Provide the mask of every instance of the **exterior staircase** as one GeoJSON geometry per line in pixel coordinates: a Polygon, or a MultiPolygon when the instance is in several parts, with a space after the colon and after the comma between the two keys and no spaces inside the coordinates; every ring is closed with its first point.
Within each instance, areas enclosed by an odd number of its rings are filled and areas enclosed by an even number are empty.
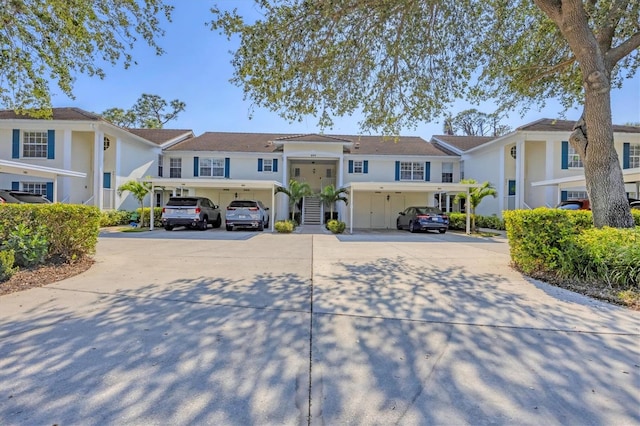
{"type": "Polygon", "coordinates": [[[319,197],[316,196],[304,197],[303,208],[302,223],[312,225],[321,225],[323,221],[322,203],[319,197]]]}

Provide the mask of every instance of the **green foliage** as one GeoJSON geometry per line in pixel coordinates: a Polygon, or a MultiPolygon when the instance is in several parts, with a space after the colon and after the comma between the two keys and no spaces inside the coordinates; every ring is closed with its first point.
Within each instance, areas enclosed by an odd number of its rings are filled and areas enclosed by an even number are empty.
{"type": "Polygon", "coordinates": [[[131,212],[123,210],[110,210],[106,211],[102,211],[100,218],[100,227],[106,227],[122,225],[129,224],[130,220],[131,212]]]}
{"type": "Polygon", "coordinates": [[[158,95],[144,94],[143,93],[131,109],[126,111],[121,108],[111,108],[101,113],[103,118],[112,123],[122,127],[129,128],[137,127],[142,128],[161,128],[169,121],[176,119],[179,113],[185,110],[187,104],[177,99],[173,100],[169,103],[158,95]],[[164,112],[169,106],[172,108],[169,112],[164,112]]]}
{"type": "Polygon", "coordinates": [[[0,250],[0,282],[8,280],[18,269],[17,267],[14,267],[15,259],[15,253],[11,250],[0,250]]]}
{"type": "MultiPolygon", "coordinates": [[[[138,218],[142,217],[141,223],[150,224],[150,208],[146,207],[142,209],[138,208],[135,213],[138,218]]],[[[154,207],[154,227],[162,227],[161,214],[162,216],[162,207],[154,207]]]]}
{"type": "Polygon", "coordinates": [[[449,219],[449,229],[456,230],[466,230],[466,213],[452,212],[448,213],[449,219]]]}
{"type": "MultiPolygon", "coordinates": [[[[144,199],[151,190],[151,184],[148,182],[140,182],[135,180],[131,180],[126,182],[118,187],[117,190],[118,196],[125,192],[129,192],[137,200],[140,205],[141,210],[144,206],[144,199]]],[[[145,226],[145,223],[149,223],[149,219],[145,222],[143,216],[141,226],[145,226]]]]}
{"type": "Polygon", "coordinates": [[[98,237],[101,214],[97,207],[72,204],[52,203],[54,204],[0,204],[0,240],[6,240],[9,236],[10,231],[20,224],[25,226],[33,232],[40,229],[49,244],[47,258],[65,261],[72,261],[94,253],[98,237]]]}
{"type": "MultiPolygon", "coordinates": [[[[495,216],[491,216],[471,215],[472,220],[475,220],[476,224],[479,228],[484,228],[500,230],[505,230],[505,225],[504,220],[495,216]]],[[[466,213],[452,212],[447,214],[450,220],[449,229],[458,230],[466,230],[466,213]]]]}
{"type": "Polygon", "coordinates": [[[292,233],[296,226],[296,222],[289,220],[282,220],[274,222],[274,226],[275,230],[280,233],[292,233]]]}
{"type": "Polygon", "coordinates": [[[485,228],[499,230],[505,230],[505,225],[504,220],[498,217],[494,216],[486,216],[476,215],[476,223],[479,228],[485,228]]]}
{"type": "Polygon", "coordinates": [[[0,36],[0,45],[4,46],[0,59],[0,103],[35,116],[51,116],[51,84],[55,82],[60,90],[73,99],[73,84],[78,73],[105,78],[104,64],[116,65],[120,63],[126,68],[135,63],[131,53],[135,45],[144,41],[159,54],[164,53],[155,41],[157,37],[164,35],[160,20],[163,16],[169,21],[173,6],[166,5],[164,0],[127,1],[115,0],[102,0],[98,2],[91,0],[43,0],[35,4],[23,1],[3,1],[0,10],[0,20],[3,30],[0,36]]]}
{"type": "Polygon", "coordinates": [[[45,235],[46,231],[42,225],[35,229],[33,229],[23,223],[19,223],[10,230],[7,237],[3,242],[0,249],[4,251],[9,251],[13,252],[15,265],[23,267],[32,267],[44,263],[46,257],[48,252],[48,242],[45,235]]]}
{"type": "Polygon", "coordinates": [[[632,209],[631,212],[634,220],[635,226],[640,226],[640,210],[636,209],[632,209]]]}
{"type": "Polygon", "coordinates": [[[342,201],[346,204],[348,204],[348,200],[345,194],[349,193],[347,188],[341,188],[337,189],[332,183],[331,185],[325,186],[321,191],[319,195],[322,201],[330,207],[330,213],[331,213],[329,217],[333,217],[333,212],[334,204],[338,201],[342,201]]]}
{"type": "Polygon", "coordinates": [[[294,179],[290,179],[288,188],[282,187],[277,187],[274,193],[283,193],[288,196],[290,213],[290,218],[295,216],[296,209],[295,208],[304,197],[313,195],[313,192],[309,184],[305,182],[300,182],[294,179]]]}
{"type": "Polygon", "coordinates": [[[327,222],[326,227],[330,231],[335,234],[339,234],[343,233],[346,228],[346,223],[338,220],[332,219],[327,222]]]}
{"type": "Polygon", "coordinates": [[[556,271],[563,263],[564,252],[571,239],[585,230],[593,227],[591,212],[587,211],[571,211],[556,209],[539,208],[532,210],[512,210],[503,212],[510,247],[511,257],[513,264],[526,274],[533,274],[556,271]]]}
{"type": "Polygon", "coordinates": [[[564,259],[557,272],[565,277],[574,277],[588,281],[604,282],[609,286],[615,286],[627,289],[640,290],[640,228],[630,229],[619,229],[606,227],[601,229],[587,229],[569,239],[563,250],[564,259]]]}

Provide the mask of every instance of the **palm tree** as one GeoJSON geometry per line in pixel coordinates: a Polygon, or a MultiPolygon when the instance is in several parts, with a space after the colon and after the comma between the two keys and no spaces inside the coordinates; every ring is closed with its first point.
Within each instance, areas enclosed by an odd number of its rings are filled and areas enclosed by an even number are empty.
{"type": "Polygon", "coordinates": [[[332,184],[324,187],[319,195],[323,202],[329,205],[331,214],[328,218],[333,219],[333,210],[334,204],[338,201],[342,201],[346,204],[348,204],[348,200],[344,194],[347,194],[348,190],[345,188],[340,188],[338,189],[332,184]]]}
{"type": "MultiPolygon", "coordinates": [[[[493,185],[489,182],[485,182],[479,187],[471,188],[469,192],[469,197],[468,204],[471,209],[472,228],[475,232],[475,212],[476,208],[485,197],[490,196],[496,199],[497,191],[493,185]]],[[[456,195],[453,202],[456,203],[463,199],[467,198],[467,192],[461,192],[456,195]]],[[[477,184],[478,182],[474,179],[464,179],[459,182],[462,184],[477,184]]]]}
{"type": "Polygon", "coordinates": [[[148,181],[143,183],[133,180],[126,182],[117,188],[117,192],[120,197],[124,191],[130,192],[133,197],[137,199],[140,204],[141,208],[141,226],[144,227],[144,214],[143,216],[144,200],[145,196],[151,191],[151,185],[148,181]]]}
{"type": "Polygon", "coordinates": [[[313,195],[313,192],[311,188],[308,183],[296,181],[295,179],[291,179],[289,182],[288,188],[278,187],[275,192],[278,193],[283,193],[287,195],[289,199],[289,209],[290,217],[295,220],[295,206],[299,204],[302,199],[307,196],[313,195]]]}

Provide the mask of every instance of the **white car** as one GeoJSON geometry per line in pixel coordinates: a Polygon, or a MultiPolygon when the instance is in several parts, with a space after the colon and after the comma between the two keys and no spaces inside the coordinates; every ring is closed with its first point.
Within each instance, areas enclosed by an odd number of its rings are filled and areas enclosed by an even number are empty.
{"type": "Polygon", "coordinates": [[[253,228],[262,231],[269,226],[270,221],[269,212],[269,208],[264,206],[262,202],[257,200],[233,200],[226,209],[226,218],[225,222],[227,231],[231,231],[238,228],[253,228]]]}

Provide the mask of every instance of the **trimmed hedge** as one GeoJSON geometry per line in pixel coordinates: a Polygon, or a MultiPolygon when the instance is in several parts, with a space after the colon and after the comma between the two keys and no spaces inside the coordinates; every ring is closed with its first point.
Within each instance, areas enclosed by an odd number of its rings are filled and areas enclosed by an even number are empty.
{"type": "Polygon", "coordinates": [[[97,207],[72,204],[52,203],[54,204],[0,204],[0,240],[6,241],[13,230],[21,224],[32,232],[40,232],[49,244],[47,258],[51,260],[72,261],[94,253],[97,243],[101,213],[97,207]]]}
{"type": "Polygon", "coordinates": [[[339,234],[343,233],[346,228],[346,223],[338,220],[332,219],[326,223],[326,228],[335,234],[339,234]]]}
{"type": "Polygon", "coordinates": [[[277,232],[282,233],[292,233],[296,226],[296,222],[289,220],[279,220],[274,223],[274,227],[277,232]]]}
{"type": "MultiPolygon", "coordinates": [[[[146,206],[143,210],[139,208],[135,211],[138,217],[142,217],[144,221],[143,223],[147,226],[150,224],[150,208],[146,206]]],[[[162,227],[161,214],[162,216],[162,207],[154,207],[154,227],[162,227]]]]}
{"type": "MultiPolygon", "coordinates": [[[[475,215],[476,225],[477,228],[484,228],[500,230],[505,230],[505,224],[503,219],[493,216],[485,216],[475,215]]],[[[449,225],[449,229],[466,231],[466,213],[452,212],[448,214],[450,221],[449,225]]]]}

